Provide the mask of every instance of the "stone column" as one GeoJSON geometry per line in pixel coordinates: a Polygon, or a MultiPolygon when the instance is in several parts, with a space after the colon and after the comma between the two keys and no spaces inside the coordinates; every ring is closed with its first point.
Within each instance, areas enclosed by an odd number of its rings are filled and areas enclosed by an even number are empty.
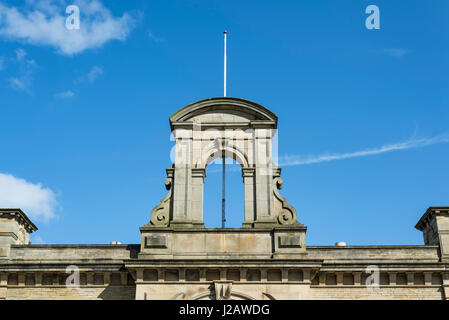
{"type": "Polygon", "coordinates": [[[319,284],[320,286],[324,286],[326,281],[326,273],[324,272],[320,272],[319,275],[319,284]]]}
{"type": "Polygon", "coordinates": [[[240,268],[240,282],[246,282],[247,268],[240,268]]]}
{"type": "Polygon", "coordinates": [[[362,285],[361,282],[361,276],[362,272],[353,272],[354,281],[354,285],[362,285]]]}
{"type": "Polygon", "coordinates": [[[190,130],[180,128],[173,131],[176,143],[175,148],[175,165],[173,187],[174,192],[173,195],[173,221],[170,223],[185,223],[191,220],[188,214],[190,207],[188,204],[190,199],[189,194],[189,188],[191,176],[191,134],[190,130]]]}
{"type": "Polygon", "coordinates": [[[35,275],[36,282],[35,285],[37,286],[41,286],[42,284],[42,274],[41,272],[37,272],[35,275]]]}
{"type": "Polygon", "coordinates": [[[106,286],[110,285],[111,279],[111,272],[105,272],[104,275],[104,285],[106,286]]]}
{"type": "Polygon", "coordinates": [[[181,282],[185,282],[186,278],[185,280],[186,269],[184,268],[180,268],[179,270],[178,268],[179,276],[179,281],[181,282]]]}
{"type": "Polygon", "coordinates": [[[255,128],[255,143],[254,147],[255,155],[255,197],[256,201],[255,208],[256,217],[254,227],[263,227],[266,225],[271,226],[275,223],[275,219],[273,211],[273,175],[271,141],[271,129],[267,128],[255,128]]]}
{"type": "Polygon", "coordinates": [[[407,285],[413,285],[414,283],[414,272],[408,272],[406,273],[407,277],[407,285]]]}
{"type": "Polygon", "coordinates": [[[245,218],[243,223],[243,227],[251,227],[252,223],[255,219],[255,189],[254,180],[255,168],[242,168],[242,174],[244,186],[244,214],[245,218]]]}
{"type": "Polygon", "coordinates": [[[144,270],[142,269],[137,269],[136,272],[136,283],[144,281],[143,280],[143,274],[144,270]]]}
{"type": "Polygon", "coordinates": [[[427,286],[432,284],[432,272],[424,272],[424,277],[425,285],[427,286]]]}
{"type": "Polygon", "coordinates": [[[389,274],[389,284],[392,285],[396,285],[396,279],[397,273],[395,272],[391,272],[387,273],[389,274]]]}
{"type": "Polygon", "coordinates": [[[261,268],[260,272],[261,274],[261,280],[262,282],[266,282],[268,281],[267,274],[267,269],[265,268],[261,268]]]}
{"type": "Polygon", "coordinates": [[[158,282],[160,282],[164,281],[164,270],[161,268],[160,268],[157,270],[158,274],[158,282]]]}
{"type": "Polygon", "coordinates": [[[203,200],[204,184],[204,180],[206,176],[206,168],[191,168],[191,193],[190,208],[190,212],[191,218],[195,224],[199,224],[200,225],[204,223],[203,216],[203,200]]]}
{"type": "Polygon", "coordinates": [[[87,285],[93,285],[94,283],[94,272],[87,272],[87,285]]]}
{"type": "Polygon", "coordinates": [[[442,285],[445,299],[448,300],[449,300],[449,272],[443,272],[442,275],[442,280],[443,284],[442,285]]]}
{"type": "Polygon", "coordinates": [[[25,273],[21,272],[18,275],[18,285],[21,286],[25,286],[25,273]]]}
{"type": "Polygon", "coordinates": [[[200,280],[201,282],[205,282],[206,280],[206,268],[200,268],[199,272],[200,280]]]}
{"type": "Polygon", "coordinates": [[[311,270],[309,269],[304,269],[303,272],[303,282],[307,283],[311,283],[312,279],[311,278],[311,270]]]}
{"type": "Polygon", "coordinates": [[[288,280],[288,270],[286,268],[282,268],[281,281],[283,282],[287,282],[288,280]]]}
{"type": "Polygon", "coordinates": [[[343,286],[343,274],[344,276],[343,272],[336,272],[336,279],[337,285],[341,286],[342,284],[343,286]]]}
{"type": "Polygon", "coordinates": [[[0,300],[6,299],[7,291],[7,273],[5,272],[0,272],[0,300]]]}

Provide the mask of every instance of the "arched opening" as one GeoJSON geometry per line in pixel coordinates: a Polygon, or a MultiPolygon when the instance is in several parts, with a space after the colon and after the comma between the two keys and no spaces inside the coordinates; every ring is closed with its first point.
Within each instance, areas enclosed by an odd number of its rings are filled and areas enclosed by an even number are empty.
{"type": "MultiPolygon", "coordinates": [[[[231,158],[225,158],[225,198],[226,228],[241,228],[244,217],[244,186],[242,176],[242,166],[235,160],[231,158]]],[[[216,158],[207,165],[206,170],[206,177],[204,181],[204,194],[203,215],[204,223],[206,228],[221,228],[222,222],[222,158],[216,158]]]]}

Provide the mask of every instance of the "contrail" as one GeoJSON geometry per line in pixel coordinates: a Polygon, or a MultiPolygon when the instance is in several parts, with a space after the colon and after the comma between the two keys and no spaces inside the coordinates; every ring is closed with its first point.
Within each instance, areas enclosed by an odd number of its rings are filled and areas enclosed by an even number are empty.
{"type": "Polygon", "coordinates": [[[321,155],[301,156],[294,155],[292,156],[287,155],[280,158],[280,166],[292,166],[303,165],[340,160],[358,157],[362,157],[371,155],[375,155],[394,151],[411,149],[449,142],[449,133],[445,133],[431,138],[424,138],[418,139],[412,138],[406,141],[398,143],[384,145],[380,147],[347,153],[325,154],[321,155]]]}

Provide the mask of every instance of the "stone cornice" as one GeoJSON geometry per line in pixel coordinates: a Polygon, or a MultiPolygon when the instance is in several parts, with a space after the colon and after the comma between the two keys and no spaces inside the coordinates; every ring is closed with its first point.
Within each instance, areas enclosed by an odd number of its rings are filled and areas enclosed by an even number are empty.
{"type": "Polygon", "coordinates": [[[418,222],[415,227],[417,229],[421,231],[423,231],[424,230],[426,225],[428,225],[435,216],[449,216],[449,207],[447,206],[442,206],[440,207],[429,207],[427,210],[418,222]]]}
{"type": "Polygon", "coordinates": [[[3,218],[11,218],[16,220],[19,224],[24,226],[28,233],[32,233],[38,229],[21,209],[17,208],[0,208],[0,217],[3,218]]]}
{"type": "Polygon", "coordinates": [[[278,117],[271,111],[257,103],[244,99],[232,97],[217,97],[213,98],[210,98],[198,101],[188,105],[177,111],[170,117],[170,126],[173,131],[174,126],[187,121],[194,116],[212,110],[237,110],[241,113],[246,113],[254,116],[257,118],[252,122],[265,121],[270,122],[270,126],[276,128],[277,126],[278,117]]]}

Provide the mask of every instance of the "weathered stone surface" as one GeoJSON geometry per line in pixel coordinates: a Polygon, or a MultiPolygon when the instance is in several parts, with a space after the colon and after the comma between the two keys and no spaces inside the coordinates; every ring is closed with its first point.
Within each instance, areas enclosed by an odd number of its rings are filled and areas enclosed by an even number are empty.
{"type": "Polygon", "coordinates": [[[449,256],[449,207],[430,207],[415,227],[424,232],[424,246],[306,246],[306,227],[297,221],[297,211],[278,193],[282,185],[281,170],[271,162],[273,130],[277,127],[277,117],[264,107],[249,101],[233,98],[214,98],[200,101],[178,111],[169,120],[176,142],[177,163],[167,169],[166,188],[170,191],[151,212],[149,224],[141,228],[141,243],[132,245],[29,245],[29,234],[37,229],[21,209],[0,209],[0,299],[286,299],[449,299],[449,272],[446,267],[449,256]],[[203,187],[206,165],[215,158],[224,156],[232,156],[241,164],[245,196],[245,219],[241,229],[205,229],[203,221],[203,187]],[[224,128],[239,129],[225,132],[224,128]]]}

